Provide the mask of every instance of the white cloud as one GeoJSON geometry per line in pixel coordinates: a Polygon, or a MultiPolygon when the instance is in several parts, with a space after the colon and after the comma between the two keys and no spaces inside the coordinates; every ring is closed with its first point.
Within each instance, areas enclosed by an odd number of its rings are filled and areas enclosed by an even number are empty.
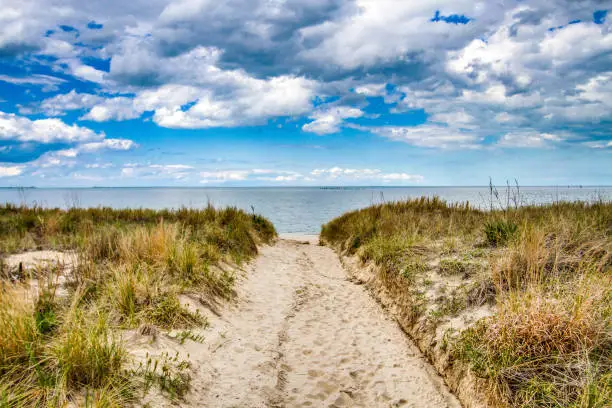
{"type": "Polygon", "coordinates": [[[360,85],[355,88],[355,93],[366,96],[371,97],[380,96],[384,96],[386,93],[386,83],[379,83],[377,84],[366,84],[360,85]]]}
{"type": "Polygon", "coordinates": [[[414,54],[434,50],[440,52],[460,46],[477,33],[484,31],[487,23],[498,17],[501,11],[501,6],[491,4],[486,8],[481,1],[455,0],[445,0],[434,2],[412,2],[400,0],[357,0],[355,6],[356,11],[337,21],[327,21],[321,24],[302,29],[301,33],[306,40],[319,42],[317,46],[303,51],[301,55],[305,59],[318,61],[323,64],[333,64],[348,69],[360,67],[371,67],[377,64],[400,62],[409,62],[414,58],[414,54]],[[437,10],[448,10],[475,18],[475,23],[467,25],[435,24],[430,21],[437,10]]]}
{"type": "Polygon", "coordinates": [[[234,75],[230,74],[231,79],[228,84],[230,90],[223,95],[206,88],[200,89],[197,95],[190,102],[194,104],[185,110],[178,104],[171,106],[166,102],[161,106],[156,108],[153,119],[160,126],[172,128],[192,128],[231,127],[241,125],[259,124],[271,117],[300,115],[308,112],[311,108],[311,101],[314,97],[314,82],[303,78],[285,76],[264,80],[252,78],[239,72],[234,75]]]}
{"type": "Polygon", "coordinates": [[[88,109],[104,101],[104,98],[98,95],[79,93],[72,89],[68,94],[59,94],[44,100],[40,105],[40,109],[45,115],[52,116],[58,116],[63,115],[65,111],[88,109]]]}
{"type": "Polygon", "coordinates": [[[315,133],[321,135],[325,134],[336,133],[340,131],[340,126],[344,119],[353,118],[358,118],[364,115],[360,109],[343,106],[335,106],[333,107],[327,107],[320,109],[313,113],[310,117],[313,121],[302,126],[302,129],[307,132],[315,133]]]}
{"type": "Polygon", "coordinates": [[[104,133],[97,133],[87,128],[74,125],[68,125],[58,119],[43,119],[33,120],[13,114],[0,112],[0,140],[13,140],[21,142],[27,142],[50,143],[56,142],[79,143],[90,141],[100,140],[104,138],[104,133]]]}
{"type": "Polygon", "coordinates": [[[114,164],[112,163],[87,163],[89,164],[85,164],[85,168],[90,169],[104,169],[114,167],[114,164]]]}
{"type": "Polygon", "coordinates": [[[135,107],[132,99],[125,97],[116,97],[104,100],[100,103],[93,106],[89,112],[80,118],[82,120],[90,120],[98,122],[104,122],[110,120],[125,120],[139,118],[143,112],[135,107]]]}
{"type": "Polygon", "coordinates": [[[594,149],[603,149],[612,148],[612,141],[591,141],[589,142],[584,142],[584,145],[594,149]]]}
{"type": "Polygon", "coordinates": [[[70,70],[73,76],[88,81],[96,83],[103,84],[106,80],[106,72],[98,70],[90,66],[81,63],[77,61],[70,63],[70,70]]]}
{"type": "Polygon", "coordinates": [[[389,139],[402,142],[421,147],[436,148],[477,148],[481,139],[478,135],[472,132],[459,130],[437,125],[423,125],[419,126],[398,126],[376,127],[368,129],[378,135],[389,139]]]}
{"type": "Polygon", "coordinates": [[[86,143],[79,146],[79,150],[83,152],[94,152],[103,149],[122,151],[130,150],[138,146],[137,144],[131,140],[127,139],[105,139],[99,142],[86,143]]]}
{"type": "Polygon", "coordinates": [[[199,173],[201,178],[200,182],[204,184],[220,184],[228,182],[243,182],[249,180],[254,180],[272,182],[289,182],[303,180],[305,179],[301,173],[294,171],[267,169],[238,169],[236,170],[225,170],[203,171],[199,173]]]}
{"type": "Polygon", "coordinates": [[[193,174],[195,170],[193,166],[182,164],[154,164],[126,163],[121,170],[121,176],[132,178],[165,178],[177,180],[182,180],[193,174]]]}
{"type": "Polygon", "coordinates": [[[389,174],[384,174],[379,177],[383,180],[388,181],[401,181],[422,182],[424,179],[424,177],[420,175],[415,175],[404,173],[387,173],[389,174]]]}
{"type": "Polygon", "coordinates": [[[131,53],[129,48],[122,54],[114,56],[111,65],[111,75],[119,76],[134,72],[140,74],[144,68],[154,70],[148,76],[162,78],[167,83],[151,88],[137,91],[135,98],[121,97],[103,98],[99,96],[78,94],[74,92],[62,97],[58,96],[42,103],[44,111],[56,113],[61,109],[90,109],[81,119],[101,122],[111,120],[123,120],[136,118],[148,111],[154,112],[153,121],[160,126],[170,128],[194,128],[227,127],[265,123],[266,119],[282,116],[298,116],[310,112],[318,85],[316,81],[293,75],[284,75],[263,79],[254,77],[242,70],[223,70],[215,65],[217,58],[216,53],[205,47],[199,47],[186,54],[175,57],[164,59],[146,53],[146,64],[138,62],[139,51],[131,53]]]}
{"type": "Polygon", "coordinates": [[[475,119],[473,116],[463,110],[459,110],[454,112],[443,112],[437,113],[431,116],[430,121],[433,122],[438,122],[451,125],[455,127],[470,127],[474,125],[475,119]]]}
{"type": "Polygon", "coordinates": [[[515,132],[504,134],[498,142],[498,146],[507,147],[530,148],[537,148],[548,147],[552,145],[552,143],[559,142],[564,139],[558,135],[547,133],[541,133],[534,131],[525,131],[523,132],[515,132]]]}
{"type": "Polygon", "coordinates": [[[421,182],[425,179],[421,175],[402,173],[386,173],[379,169],[361,169],[334,167],[328,168],[315,169],[310,173],[315,179],[340,180],[375,180],[387,182],[397,181],[408,182],[421,182]]]}
{"type": "Polygon", "coordinates": [[[66,82],[66,80],[57,77],[46,75],[34,74],[34,75],[22,77],[16,77],[5,75],[0,75],[0,81],[9,83],[17,85],[35,85],[42,86],[42,90],[45,92],[57,91],[59,85],[66,82]]]}
{"type": "MultiPolygon", "coordinates": [[[[126,151],[137,147],[137,144],[130,140],[126,139],[105,139],[98,142],[90,142],[77,145],[73,148],[47,152],[37,159],[27,164],[40,168],[63,167],[73,167],[80,162],[76,159],[83,154],[99,153],[106,150],[117,151],[126,151]]],[[[107,168],[102,166],[96,166],[86,163],[85,168],[107,168]],[[91,165],[93,167],[87,167],[91,165]]]]}
{"type": "Polygon", "coordinates": [[[0,177],[10,177],[17,176],[22,174],[25,168],[25,166],[4,166],[0,165],[0,177]]]}
{"type": "Polygon", "coordinates": [[[246,170],[223,170],[221,171],[205,171],[200,173],[201,183],[221,183],[229,181],[243,181],[247,179],[252,173],[252,171],[246,170]]]}

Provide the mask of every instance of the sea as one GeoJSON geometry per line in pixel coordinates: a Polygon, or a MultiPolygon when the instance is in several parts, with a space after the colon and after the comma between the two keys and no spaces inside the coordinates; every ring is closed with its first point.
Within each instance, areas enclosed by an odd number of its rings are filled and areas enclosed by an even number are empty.
{"type": "MultiPolygon", "coordinates": [[[[476,187],[286,187],[170,188],[166,187],[118,188],[0,188],[0,203],[6,202],[47,207],[91,207],[106,206],[116,208],[156,208],[203,207],[210,203],[216,207],[232,206],[260,214],[271,220],[280,233],[316,234],[325,223],[347,211],[361,208],[376,204],[425,196],[437,196],[451,203],[468,201],[471,205],[484,209],[490,208],[492,201],[495,209],[508,205],[507,187],[500,187],[497,196],[491,194],[488,186],[476,187]]],[[[510,197],[510,205],[514,205],[514,199],[524,205],[534,205],[562,201],[612,201],[612,186],[557,186],[553,187],[522,187],[517,191],[513,188],[510,197]]]]}

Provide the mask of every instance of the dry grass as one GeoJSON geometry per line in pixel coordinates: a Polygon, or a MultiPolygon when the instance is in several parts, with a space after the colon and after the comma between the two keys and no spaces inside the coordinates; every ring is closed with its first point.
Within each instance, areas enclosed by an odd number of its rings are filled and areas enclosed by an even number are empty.
{"type": "MultiPolygon", "coordinates": [[[[454,358],[466,361],[477,375],[487,380],[491,404],[527,407],[602,407],[612,405],[612,334],[611,330],[612,300],[612,203],[562,203],[485,212],[462,205],[449,205],[438,199],[423,199],[384,204],[345,214],[322,227],[322,239],[346,252],[376,263],[385,275],[398,276],[414,262],[429,261],[430,272],[449,279],[461,277],[469,283],[458,298],[456,289],[438,299],[440,305],[430,313],[438,321],[444,314],[453,315],[459,310],[493,301],[497,307],[494,315],[480,321],[456,337],[450,345],[454,358]]],[[[412,313],[424,310],[422,296],[414,279],[401,281],[387,277],[383,280],[398,297],[408,292],[413,299],[412,313]]]]}
{"type": "Polygon", "coordinates": [[[3,270],[0,292],[0,406],[65,406],[69,404],[93,406],[124,406],[131,403],[142,390],[156,383],[172,397],[178,397],[188,390],[189,383],[184,371],[186,362],[173,358],[164,359],[158,371],[154,359],[155,369],[130,370],[129,356],[120,339],[119,330],[143,325],[169,329],[205,326],[206,320],[200,313],[181,304],[179,296],[184,293],[195,293],[204,297],[231,297],[234,277],[223,265],[241,263],[257,254],[257,245],[271,240],[276,234],[272,225],[265,219],[232,208],[220,210],[209,207],[202,210],[183,209],[176,211],[89,209],[68,210],[16,207],[7,205],[0,208],[0,247],[10,251],[32,248],[54,248],[76,250],[78,262],[72,273],[65,276],[67,295],[58,296],[57,271],[38,271],[40,292],[33,299],[14,278],[16,274],[3,270]]]}

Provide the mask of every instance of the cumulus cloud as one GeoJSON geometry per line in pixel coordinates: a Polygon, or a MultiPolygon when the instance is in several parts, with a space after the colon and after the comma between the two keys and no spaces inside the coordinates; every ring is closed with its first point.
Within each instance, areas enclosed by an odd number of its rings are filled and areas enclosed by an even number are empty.
{"type": "Polygon", "coordinates": [[[379,65],[410,64],[421,63],[422,53],[439,52],[460,47],[476,35],[483,33],[491,22],[498,18],[503,11],[502,6],[490,3],[486,8],[481,1],[451,0],[432,2],[408,2],[400,0],[357,0],[353,11],[337,19],[301,29],[301,33],[305,40],[318,44],[299,53],[302,58],[316,61],[321,64],[330,64],[349,70],[361,67],[375,67],[379,65]],[[464,24],[433,24],[432,19],[437,11],[452,9],[455,13],[468,16],[478,23],[464,24]]]}
{"type": "Polygon", "coordinates": [[[48,116],[59,116],[64,115],[66,111],[90,109],[96,105],[104,102],[104,97],[97,95],[79,93],[72,89],[68,94],[59,94],[47,99],[43,100],[40,105],[38,110],[48,116]]]}
{"type": "MultiPolygon", "coordinates": [[[[150,63],[147,58],[145,64],[123,62],[122,58],[140,58],[128,52],[125,56],[118,56],[120,63],[111,62],[111,74],[119,78],[128,74],[153,76],[149,70],[154,70],[160,81],[154,86],[135,90],[135,97],[101,97],[97,95],[72,93],[52,98],[41,103],[46,112],[59,113],[63,110],[88,110],[81,119],[101,122],[112,120],[123,120],[137,118],[145,112],[153,112],[153,121],[160,126],[170,128],[196,128],[227,127],[265,123],[267,119],[282,116],[293,116],[307,114],[311,109],[318,85],[316,81],[292,75],[285,75],[262,79],[251,76],[243,70],[223,70],[215,65],[218,57],[210,50],[200,47],[180,56],[169,58],[155,57],[150,63]],[[146,72],[139,70],[140,65],[146,72]]],[[[131,77],[131,81],[140,81],[131,77]]]]}
{"type": "Polygon", "coordinates": [[[39,169],[32,174],[41,175],[40,169],[45,169],[64,167],[72,167],[78,164],[86,164],[77,158],[85,154],[100,153],[106,151],[125,151],[135,149],[137,145],[133,140],[117,138],[106,138],[103,132],[97,133],[90,129],[73,124],[69,125],[58,119],[54,118],[31,120],[26,117],[0,112],[0,140],[10,144],[3,151],[5,160],[13,156],[13,150],[38,151],[27,160],[16,160],[24,165],[7,167],[4,171],[7,175],[17,172],[22,173],[27,169],[39,169]]]}
{"type": "Polygon", "coordinates": [[[90,120],[98,122],[103,122],[111,120],[126,120],[138,118],[142,115],[143,111],[134,106],[134,102],[132,98],[124,97],[115,97],[113,98],[105,99],[94,105],[91,108],[87,113],[80,118],[82,120],[90,120]]]}
{"type": "Polygon", "coordinates": [[[87,128],[79,126],[75,124],[69,125],[56,118],[32,120],[10,113],[0,112],[0,139],[24,142],[52,143],[56,142],[77,143],[104,139],[104,133],[97,133],[87,128]]]}

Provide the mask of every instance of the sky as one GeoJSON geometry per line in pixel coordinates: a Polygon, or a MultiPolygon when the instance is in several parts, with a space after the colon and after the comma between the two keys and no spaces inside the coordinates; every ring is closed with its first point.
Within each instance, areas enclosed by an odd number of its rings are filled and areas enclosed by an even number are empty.
{"type": "Polygon", "coordinates": [[[0,0],[0,186],[74,187],[99,186],[132,186],[479,185],[517,179],[521,185],[612,185],[612,0],[427,0],[131,0],[0,0]]]}

